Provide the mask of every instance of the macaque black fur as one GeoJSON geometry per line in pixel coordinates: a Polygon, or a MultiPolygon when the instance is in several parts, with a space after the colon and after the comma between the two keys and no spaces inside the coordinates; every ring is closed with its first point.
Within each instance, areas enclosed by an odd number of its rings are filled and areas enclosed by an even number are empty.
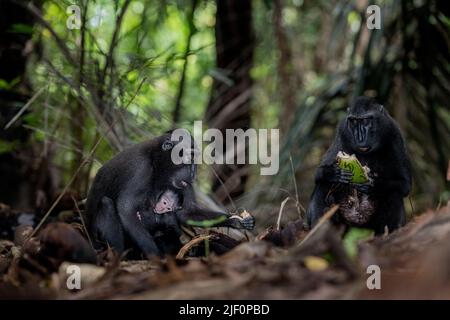
{"type": "Polygon", "coordinates": [[[123,151],[110,160],[98,171],[88,195],[86,206],[86,214],[91,235],[96,249],[100,250],[109,245],[120,253],[130,249],[134,249],[146,255],[157,255],[162,256],[176,253],[181,246],[179,237],[181,233],[180,224],[186,224],[188,220],[198,221],[215,219],[223,215],[224,221],[217,226],[226,226],[251,230],[254,226],[254,217],[242,220],[231,218],[227,214],[199,207],[196,202],[193,184],[196,173],[196,164],[174,164],[171,159],[171,152],[175,142],[171,141],[171,132],[153,139],[133,146],[123,151]],[[160,198],[168,190],[174,192],[179,200],[179,205],[175,211],[161,214],[154,213],[154,209],[160,198]]]}
{"type": "MultiPolygon", "coordinates": [[[[335,204],[342,204],[356,189],[358,196],[366,194],[373,208],[373,213],[365,224],[357,226],[373,229],[377,235],[384,233],[386,226],[390,232],[404,225],[406,220],[403,199],[409,194],[412,182],[410,162],[401,133],[397,125],[382,105],[367,97],[358,97],[348,110],[347,116],[338,124],[337,133],[334,141],[324,156],[316,173],[315,186],[307,212],[307,219],[310,227],[315,225],[328,208],[335,204]],[[336,157],[339,150],[349,154],[355,154],[363,166],[368,166],[373,183],[359,184],[350,184],[351,172],[338,168],[336,157]]],[[[351,222],[345,220],[338,210],[332,220],[336,223],[352,226],[351,222]]]]}

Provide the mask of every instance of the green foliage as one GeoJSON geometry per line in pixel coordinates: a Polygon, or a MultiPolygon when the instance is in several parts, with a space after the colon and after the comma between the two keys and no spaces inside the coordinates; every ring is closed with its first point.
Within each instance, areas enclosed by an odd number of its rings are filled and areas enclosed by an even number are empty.
{"type": "Polygon", "coordinates": [[[0,154],[4,153],[8,153],[13,151],[18,145],[19,143],[16,141],[10,141],[0,140],[0,154]]]}
{"type": "Polygon", "coordinates": [[[227,219],[226,216],[220,216],[216,218],[208,220],[194,220],[188,219],[186,223],[187,223],[187,225],[198,227],[207,228],[213,227],[227,219]]]}
{"type": "Polygon", "coordinates": [[[0,89],[6,90],[10,90],[12,88],[17,84],[19,83],[21,79],[19,77],[9,81],[9,82],[3,79],[0,79],[0,89]]]}
{"type": "Polygon", "coordinates": [[[26,24],[22,24],[18,23],[11,26],[11,28],[7,31],[10,33],[15,33],[28,34],[32,34],[33,32],[33,26],[31,26],[26,24]]]}
{"type": "MultiPolygon", "coordinates": [[[[248,207],[269,205],[277,207],[280,197],[293,190],[291,169],[289,160],[292,156],[295,177],[299,184],[300,202],[306,206],[313,184],[314,169],[333,138],[335,126],[342,117],[352,97],[363,94],[376,96],[399,122],[406,137],[408,149],[413,156],[416,198],[428,206],[437,200],[439,192],[429,195],[429,190],[444,190],[446,185],[442,177],[450,149],[450,113],[447,106],[450,69],[448,43],[450,21],[440,3],[392,0],[373,3],[382,6],[383,30],[367,31],[365,24],[365,7],[357,3],[341,0],[308,2],[300,0],[282,1],[282,28],[288,44],[295,83],[280,83],[278,63],[282,52],[273,24],[273,3],[269,1],[253,1],[252,17],[256,38],[256,47],[251,75],[254,82],[252,101],[252,126],[258,128],[277,128],[287,120],[281,118],[284,106],[280,93],[281,86],[294,86],[295,106],[290,127],[282,134],[279,175],[275,177],[262,177],[256,174],[248,187],[249,193],[244,197],[248,207]]],[[[194,120],[203,119],[210,96],[213,79],[232,81],[220,70],[215,69],[215,0],[199,1],[192,21],[188,21],[189,1],[100,0],[76,2],[89,5],[81,11],[86,17],[86,25],[80,30],[67,28],[67,7],[73,3],[67,0],[43,1],[42,14],[51,30],[38,23],[33,26],[16,24],[8,32],[33,34],[33,39],[42,50],[28,60],[28,78],[36,91],[45,86],[46,90],[30,107],[25,116],[25,124],[33,130],[35,141],[52,143],[56,149],[55,157],[67,180],[101,137],[91,169],[84,174],[85,179],[92,177],[99,165],[128,145],[159,134],[176,125],[190,128],[194,120]],[[192,26],[194,31],[187,57],[186,82],[181,102],[182,108],[180,124],[173,124],[172,116],[180,86],[188,35],[192,26]],[[116,24],[123,11],[121,25],[116,24]]],[[[23,79],[0,80],[0,89],[8,90],[18,85],[23,79]]],[[[200,168],[201,177],[209,177],[208,168],[200,168]]],[[[206,189],[209,182],[204,178],[199,184],[206,189]]]]}
{"type": "Polygon", "coordinates": [[[358,245],[360,242],[368,240],[373,237],[374,233],[372,230],[365,229],[359,228],[351,228],[346,234],[343,240],[344,249],[345,249],[350,258],[356,258],[358,251],[358,245]]]}
{"type": "MultiPolygon", "coordinates": [[[[65,24],[69,16],[66,10],[71,3],[64,1],[45,1],[42,9],[43,17],[49,24],[52,31],[40,24],[36,24],[34,38],[43,44],[43,56],[30,59],[28,70],[34,88],[48,87],[47,94],[42,95],[31,109],[25,120],[34,131],[36,140],[51,141],[58,146],[57,161],[69,178],[76,166],[95,144],[97,139],[104,137],[95,153],[95,159],[101,163],[107,160],[119,150],[134,142],[138,142],[159,134],[173,127],[172,114],[179,87],[190,21],[188,21],[184,4],[176,1],[117,1],[98,0],[89,2],[85,10],[81,4],[81,14],[86,16],[85,28],[69,30],[65,24]],[[117,20],[123,11],[123,17],[119,26],[117,20]]],[[[194,21],[195,33],[191,40],[184,94],[182,98],[182,125],[189,127],[193,119],[201,119],[209,99],[212,78],[210,74],[214,65],[214,43],[215,1],[204,1],[196,8],[194,21]]],[[[24,26],[16,25],[13,31],[29,31],[24,26]]],[[[5,88],[12,85],[2,80],[0,86],[5,88]]],[[[93,165],[93,171],[99,166],[93,165]]]]}
{"type": "MultiPolygon", "coordinates": [[[[301,181],[300,202],[306,207],[314,185],[314,170],[334,138],[336,125],[343,116],[352,98],[359,95],[375,96],[399,123],[404,135],[412,160],[414,179],[413,201],[415,210],[420,211],[439,202],[439,192],[430,194],[429,190],[448,190],[450,184],[444,182],[450,148],[450,140],[446,139],[450,131],[450,111],[448,107],[448,88],[450,84],[450,56],[448,48],[449,18],[445,13],[444,4],[438,1],[424,2],[391,0],[373,2],[381,7],[382,30],[370,30],[366,27],[365,6],[351,1],[319,1],[312,3],[291,0],[284,2],[283,15],[283,27],[289,41],[295,73],[302,77],[301,87],[294,87],[298,94],[294,117],[288,130],[284,133],[280,157],[280,173],[263,185],[259,176],[247,201],[252,205],[271,206],[275,215],[277,205],[285,195],[285,189],[292,192],[294,188],[293,183],[286,187],[286,181],[292,181],[289,159],[293,157],[296,180],[301,181]]],[[[269,127],[277,127],[276,120],[282,123],[280,93],[276,84],[278,80],[276,64],[280,54],[275,33],[266,26],[271,17],[272,11],[262,5],[255,5],[256,31],[259,38],[254,69],[252,74],[256,82],[254,102],[258,114],[254,117],[269,127]]]]}

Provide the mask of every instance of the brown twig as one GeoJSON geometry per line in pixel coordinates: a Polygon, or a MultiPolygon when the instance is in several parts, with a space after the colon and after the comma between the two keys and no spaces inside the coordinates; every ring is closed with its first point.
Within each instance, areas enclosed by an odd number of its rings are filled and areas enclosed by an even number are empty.
{"type": "Polygon", "coordinates": [[[227,197],[233,207],[234,211],[237,211],[237,208],[234,202],[226,185],[214,168],[211,166],[209,166],[210,170],[212,171],[216,178],[222,186],[223,187],[227,197]]]}
{"type": "Polygon", "coordinates": [[[194,246],[202,242],[202,241],[210,239],[210,238],[214,236],[210,234],[211,235],[200,235],[195,238],[192,239],[181,248],[176,256],[176,259],[180,260],[184,258],[185,254],[194,246]]]}
{"type": "Polygon", "coordinates": [[[276,227],[277,232],[279,230],[280,230],[281,219],[283,211],[285,205],[288,201],[289,199],[290,201],[290,197],[286,197],[288,198],[285,198],[281,204],[279,211],[276,227]]]}
{"type": "MultiPolygon", "coordinates": [[[[98,147],[105,137],[113,127],[115,123],[112,123],[108,128],[106,132],[102,135],[99,138],[89,153],[74,173],[69,181],[66,185],[61,193],[57,198],[36,227],[30,236],[27,241],[36,234],[36,233],[40,228],[64,195],[75,180],[77,176],[81,170],[89,161],[92,157],[98,147]]],[[[128,106],[130,105],[134,98],[137,94],[137,92],[132,98],[127,105],[128,106]]],[[[140,86],[137,91],[142,87],[140,86]]]]}
{"type": "Polygon", "coordinates": [[[293,181],[295,190],[296,206],[300,218],[302,218],[302,211],[304,212],[306,211],[299,201],[299,197],[297,183],[295,175],[295,171],[294,168],[291,153],[289,156],[292,174],[293,181]]]}
{"type": "Polygon", "coordinates": [[[318,222],[314,227],[307,235],[298,245],[299,246],[303,245],[303,244],[315,234],[325,222],[326,222],[335,214],[339,207],[339,205],[335,205],[329,209],[319,220],[318,222]]]}
{"type": "Polygon", "coordinates": [[[74,203],[77,213],[78,213],[81,220],[84,231],[85,232],[92,249],[94,249],[93,243],[90,236],[88,231],[87,228],[83,215],[80,210],[78,204],[76,200],[72,195],[71,197],[74,203]]]}
{"type": "Polygon", "coordinates": [[[44,91],[44,89],[49,88],[46,86],[38,90],[19,111],[9,122],[5,125],[4,130],[6,130],[16,121],[20,118],[20,117],[29,107],[44,91]]]}
{"type": "MultiPolygon", "coordinates": [[[[77,85],[75,84],[69,79],[60,73],[52,63],[48,60],[44,58],[43,60],[47,63],[50,68],[55,74],[55,75],[61,79],[70,87],[78,93],[75,95],[75,99],[76,99],[87,106],[89,106],[93,115],[93,116],[100,125],[95,128],[100,131],[99,126],[109,127],[107,122],[99,111],[96,106],[89,102],[89,100],[84,96],[83,91],[79,89],[77,85]]],[[[109,135],[107,138],[110,145],[117,150],[121,150],[121,145],[119,140],[113,129],[107,130],[109,135]]]]}
{"type": "Polygon", "coordinates": [[[92,156],[102,140],[104,136],[101,136],[88,155],[82,162],[78,167],[74,174],[72,176],[68,183],[66,185],[61,193],[53,203],[39,223],[35,228],[28,239],[27,240],[34,236],[41,227],[50,214],[62,198],[66,193],[75,180],[79,173],[82,169],[87,163],[88,161],[92,156]]]}

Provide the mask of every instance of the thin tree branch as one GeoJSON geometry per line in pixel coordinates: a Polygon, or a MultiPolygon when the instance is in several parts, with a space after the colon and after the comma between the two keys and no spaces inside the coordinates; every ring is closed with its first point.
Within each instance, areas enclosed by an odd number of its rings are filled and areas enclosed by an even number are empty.
{"type": "Polygon", "coordinates": [[[49,31],[55,40],[56,43],[67,60],[71,65],[76,65],[75,59],[74,59],[64,41],[63,41],[52,27],[48,21],[44,19],[42,14],[40,10],[31,2],[26,2],[26,3],[17,0],[13,0],[14,3],[28,10],[36,19],[36,21],[49,31]]]}
{"type": "Polygon", "coordinates": [[[37,91],[31,98],[19,111],[6,125],[3,130],[7,130],[15,121],[17,121],[20,117],[29,107],[44,91],[45,88],[47,88],[47,87],[43,87],[37,91]]]}
{"type": "Polygon", "coordinates": [[[175,105],[173,113],[173,122],[176,123],[179,121],[181,110],[181,103],[183,96],[185,87],[187,67],[188,67],[188,57],[190,52],[191,46],[191,42],[193,35],[197,32],[193,21],[194,17],[195,10],[198,4],[198,0],[192,0],[191,10],[187,18],[188,19],[189,29],[186,46],[183,57],[184,61],[179,87],[178,93],[175,101],[175,105]]]}
{"type": "MultiPolygon", "coordinates": [[[[95,152],[106,135],[110,132],[116,123],[112,123],[108,128],[106,132],[98,138],[91,150],[86,157],[79,166],[69,181],[66,185],[61,193],[48,210],[44,216],[28,238],[27,241],[33,237],[42,226],[45,221],[62,198],[69,189],[84,166],[89,162],[91,158],[93,158],[95,152]]],[[[137,91],[133,96],[132,99],[128,102],[127,106],[129,106],[137,94],[138,90],[142,87],[140,85],[137,91]]]]}
{"type": "Polygon", "coordinates": [[[112,37],[108,54],[106,58],[105,66],[104,66],[102,74],[102,80],[104,81],[106,74],[107,70],[110,66],[112,64],[114,52],[118,42],[117,39],[120,31],[123,18],[128,8],[131,1],[132,0],[126,0],[119,14],[116,19],[116,22],[114,31],[112,37]]]}

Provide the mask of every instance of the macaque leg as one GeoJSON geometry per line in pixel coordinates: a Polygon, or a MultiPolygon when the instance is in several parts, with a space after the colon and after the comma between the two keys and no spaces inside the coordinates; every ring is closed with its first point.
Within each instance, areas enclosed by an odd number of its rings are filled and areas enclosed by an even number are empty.
{"type": "Polygon", "coordinates": [[[128,237],[132,240],[145,255],[160,255],[160,252],[153,238],[139,219],[137,215],[138,209],[138,204],[142,202],[140,199],[135,197],[131,194],[122,194],[117,201],[117,210],[120,221],[124,231],[128,237]]]}
{"type": "Polygon", "coordinates": [[[164,256],[165,255],[176,255],[179,251],[183,244],[180,240],[180,235],[169,231],[168,234],[166,234],[161,237],[155,238],[155,241],[158,247],[164,256]]]}
{"type": "Polygon", "coordinates": [[[124,251],[125,247],[124,240],[124,234],[121,225],[119,217],[115,208],[113,200],[107,197],[103,197],[101,203],[101,204],[94,221],[94,226],[95,230],[94,234],[96,239],[95,244],[96,249],[100,249],[102,247],[107,244],[113,248],[120,253],[124,251]]]}

